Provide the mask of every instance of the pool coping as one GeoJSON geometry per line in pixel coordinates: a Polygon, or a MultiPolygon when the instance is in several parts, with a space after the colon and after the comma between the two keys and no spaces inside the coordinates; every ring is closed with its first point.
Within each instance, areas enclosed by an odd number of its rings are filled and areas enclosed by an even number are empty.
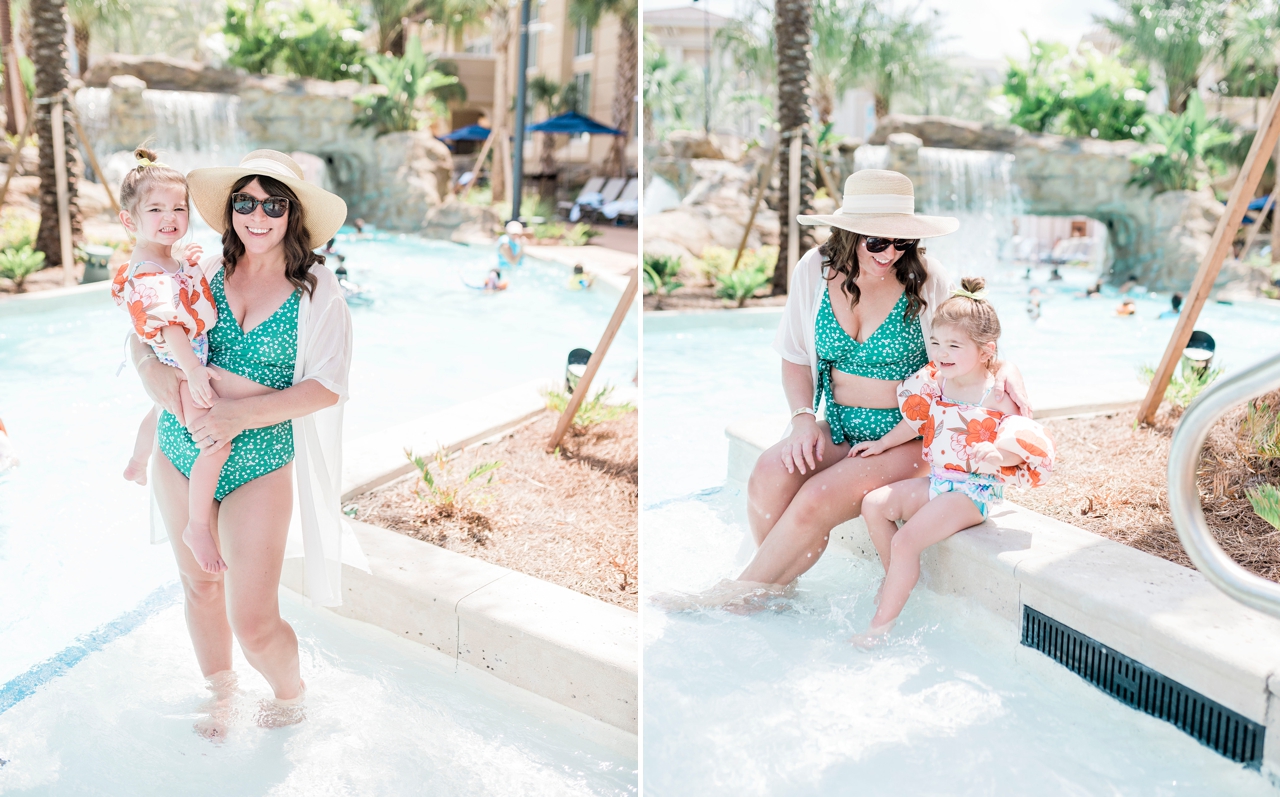
{"type": "MultiPolygon", "coordinates": [[[[958,533],[926,551],[922,559],[922,581],[935,592],[969,597],[1011,623],[1010,630],[1020,639],[1023,606],[1030,606],[1267,727],[1262,766],[1274,780],[1280,769],[1280,620],[1234,602],[1214,587],[1200,573],[1006,501],[984,524],[958,533]]],[[[742,419],[726,427],[730,443],[728,485],[745,496],[746,484],[757,457],[777,441],[786,425],[785,415],[742,419]]],[[[833,529],[831,543],[839,553],[866,558],[877,557],[860,518],[833,529]]]]}
{"type": "MultiPolygon", "coordinates": [[[[343,605],[330,609],[340,615],[376,625],[443,653],[505,681],[605,723],[635,737],[638,731],[639,614],[510,569],[456,553],[381,527],[349,519],[350,526],[367,562],[367,569],[345,561],[342,566],[343,605]]],[[[347,447],[342,483],[343,501],[400,477],[411,469],[402,451],[408,443],[421,453],[440,446],[454,452],[518,427],[546,409],[540,390],[551,382],[536,380],[437,412],[358,440],[347,447]]],[[[281,584],[302,593],[304,576],[302,559],[286,559],[281,584]]]]}

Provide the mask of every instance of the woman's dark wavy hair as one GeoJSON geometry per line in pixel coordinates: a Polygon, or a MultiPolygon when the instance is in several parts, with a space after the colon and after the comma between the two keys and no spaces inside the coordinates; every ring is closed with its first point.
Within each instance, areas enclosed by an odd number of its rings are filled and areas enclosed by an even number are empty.
{"type": "Polygon", "coordinates": [[[283,197],[289,200],[288,223],[283,241],[287,280],[297,288],[312,296],[317,279],[309,270],[312,265],[325,263],[325,257],[313,251],[309,246],[311,238],[305,223],[305,211],[295,192],[285,184],[268,176],[258,175],[245,175],[234,184],[228,196],[224,214],[225,231],[222,236],[223,252],[223,266],[226,278],[232,276],[238,261],[245,254],[245,246],[235,231],[232,223],[233,215],[231,197],[256,179],[264,192],[271,196],[283,197]]]}
{"type": "MultiPolygon", "coordinates": [[[[820,253],[823,258],[823,278],[831,279],[831,271],[845,276],[843,287],[852,298],[851,307],[855,307],[860,299],[860,290],[856,282],[860,272],[857,254],[858,246],[864,235],[833,227],[829,239],[820,246],[820,253]]],[[[907,307],[904,313],[904,322],[918,316],[928,304],[919,294],[928,276],[923,257],[926,250],[918,243],[899,258],[893,266],[895,276],[905,289],[907,300],[907,307]]]]}

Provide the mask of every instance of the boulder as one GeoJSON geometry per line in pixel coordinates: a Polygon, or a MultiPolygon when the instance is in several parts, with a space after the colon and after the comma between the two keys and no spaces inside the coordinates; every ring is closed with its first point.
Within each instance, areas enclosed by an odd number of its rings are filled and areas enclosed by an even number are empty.
{"type": "Polygon", "coordinates": [[[897,133],[908,133],[920,139],[924,146],[963,149],[1010,151],[1021,143],[1029,134],[1018,126],[997,127],[992,125],[938,116],[920,116],[889,114],[877,121],[875,131],[867,143],[874,145],[885,145],[891,136],[897,133]]]}
{"type": "Polygon", "coordinates": [[[660,156],[681,159],[711,159],[722,160],[726,159],[726,154],[717,135],[713,133],[709,135],[698,131],[678,130],[669,133],[659,145],[660,156]]]}
{"type": "Polygon", "coordinates": [[[370,177],[371,199],[362,203],[360,215],[367,219],[377,219],[376,224],[382,229],[418,232],[426,224],[428,213],[442,204],[443,197],[448,191],[452,168],[451,154],[445,144],[426,131],[393,132],[379,137],[374,141],[374,158],[370,177]]]}
{"type": "MultiPolygon", "coordinates": [[[[699,256],[706,247],[715,246],[736,249],[739,244],[752,207],[758,176],[755,170],[723,160],[697,159],[686,162],[694,183],[678,207],[660,213],[644,215],[644,251],[699,256]]],[[[748,238],[747,248],[778,244],[780,229],[777,213],[761,203],[748,238]]]]}
{"type": "Polygon", "coordinates": [[[423,236],[467,244],[493,244],[496,240],[496,231],[502,227],[502,219],[490,208],[465,203],[452,196],[446,202],[432,209],[427,215],[421,231],[423,236]]]}
{"type": "Polygon", "coordinates": [[[94,56],[89,70],[84,76],[84,83],[90,87],[106,87],[113,77],[124,75],[141,79],[148,88],[164,90],[216,92],[236,92],[245,76],[242,72],[216,68],[198,62],[164,56],[144,56],[117,54],[94,56]]]}

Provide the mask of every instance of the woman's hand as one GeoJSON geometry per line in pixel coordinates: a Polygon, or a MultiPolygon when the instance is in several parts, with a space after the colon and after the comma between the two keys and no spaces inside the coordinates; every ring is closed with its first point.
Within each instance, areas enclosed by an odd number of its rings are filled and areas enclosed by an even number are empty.
{"type": "Polygon", "coordinates": [[[859,455],[863,457],[870,457],[882,453],[890,447],[886,442],[884,437],[878,440],[865,441],[854,446],[850,451],[847,456],[852,457],[859,455]]]}
{"type": "Polygon", "coordinates": [[[824,458],[825,440],[815,417],[807,413],[803,413],[792,419],[792,432],[782,452],[782,463],[789,473],[795,473],[797,468],[801,474],[807,473],[806,464],[809,471],[816,470],[816,463],[824,458]]]}
{"type": "Polygon", "coordinates": [[[202,247],[197,243],[192,243],[187,246],[182,254],[181,259],[185,260],[190,266],[195,267],[199,265],[203,252],[202,247]]]}
{"type": "Polygon", "coordinates": [[[1030,418],[1032,414],[1032,409],[1020,371],[1016,366],[1010,363],[1002,363],[995,376],[995,383],[993,388],[998,397],[1007,396],[1015,405],[1019,415],[1030,418]]]}
{"type": "Polygon", "coordinates": [[[145,391],[154,402],[174,415],[180,423],[185,423],[179,388],[182,379],[179,369],[168,366],[160,362],[146,345],[134,338],[132,345],[139,345],[148,350],[139,361],[135,352],[136,368],[145,391]]]}
{"type": "Polygon", "coordinates": [[[192,422],[188,429],[196,446],[203,451],[215,451],[227,444],[241,432],[248,428],[246,421],[241,411],[244,400],[220,399],[211,409],[200,418],[192,422]]]}

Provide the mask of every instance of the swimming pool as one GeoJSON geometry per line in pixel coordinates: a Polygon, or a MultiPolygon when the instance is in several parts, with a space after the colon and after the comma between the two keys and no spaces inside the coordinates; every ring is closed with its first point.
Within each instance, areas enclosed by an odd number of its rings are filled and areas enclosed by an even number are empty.
{"type": "MultiPolygon", "coordinates": [[[[716,611],[669,615],[650,609],[643,613],[645,788],[655,794],[842,794],[846,793],[1251,795],[1276,794],[1262,777],[1219,756],[1167,724],[1127,708],[1043,656],[1019,645],[1007,622],[970,601],[916,590],[888,646],[865,654],[845,642],[869,623],[880,572],[875,562],[828,554],[798,582],[797,594],[773,611],[747,618],[716,611]]],[[[786,412],[778,382],[778,357],[769,349],[777,313],[645,318],[645,375],[643,592],[701,590],[738,573],[754,552],[744,518],[745,495],[725,485],[725,424],[747,415],[786,412]]],[[[1063,299],[1063,313],[1083,312],[1063,299]]]]}
{"type": "MultiPolygon", "coordinates": [[[[127,319],[104,291],[61,298],[0,303],[0,410],[23,463],[0,482],[0,685],[64,650],[76,638],[120,616],[177,575],[168,547],[148,545],[146,491],[119,477],[147,402],[131,368],[116,377],[127,319]]],[[[345,431],[347,440],[531,379],[561,375],[568,351],[575,346],[594,347],[616,304],[617,294],[607,290],[568,292],[566,268],[534,261],[511,274],[512,289],[494,296],[465,288],[459,274],[489,264],[492,252],[404,237],[379,237],[338,241],[353,280],[370,289],[374,301],[353,306],[355,352],[345,431]]],[[[637,321],[633,310],[603,365],[604,379],[628,387],[638,359],[637,321]]],[[[195,671],[185,632],[175,642],[185,654],[181,672],[195,671]]],[[[196,234],[208,251],[215,243],[206,229],[196,234]]]]}

